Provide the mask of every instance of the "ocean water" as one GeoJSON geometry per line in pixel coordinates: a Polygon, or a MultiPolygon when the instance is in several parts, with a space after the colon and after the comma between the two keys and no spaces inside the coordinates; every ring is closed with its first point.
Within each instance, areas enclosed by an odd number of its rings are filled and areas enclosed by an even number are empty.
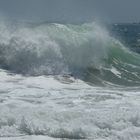
{"type": "Polygon", "coordinates": [[[95,23],[88,23],[79,25],[50,23],[19,25],[13,25],[5,23],[0,23],[0,140],[68,140],[72,139],[99,140],[140,140],[140,56],[137,52],[132,51],[118,40],[113,37],[104,27],[95,23]]]}

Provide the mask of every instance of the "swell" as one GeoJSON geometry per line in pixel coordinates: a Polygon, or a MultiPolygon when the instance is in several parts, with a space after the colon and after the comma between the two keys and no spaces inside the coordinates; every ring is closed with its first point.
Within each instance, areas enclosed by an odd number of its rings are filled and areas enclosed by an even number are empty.
{"type": "Polygon", "coordinates": [[[47,24],[43,24],[36,26],[20,26],[16,28],[8,27],[1,23],[0,30],[0,67],[15,73],[23,74],[27,76],[50,75],[60,75],[69,74],[82,79],[88,82],[96,84],[103,85],[107,83],[123,85],[127,85],[128,86],[133,85],[135,86],[140,84],[140,56],[135,53],[130,51],[126,48],[118,41],[110,36],[108,32],[96,23],[92,23],[88,24],[79,25],[47,24]]]}

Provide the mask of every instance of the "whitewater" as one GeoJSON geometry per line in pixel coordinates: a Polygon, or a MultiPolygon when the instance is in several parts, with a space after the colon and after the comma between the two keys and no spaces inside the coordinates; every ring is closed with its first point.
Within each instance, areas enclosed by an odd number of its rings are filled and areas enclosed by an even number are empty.
{"type": "Polygon", "coordinates": [[[119,41],[110,35],[106,29],[97,23],[89,23],[78,25],[51,23],[29,24],[20,24],[0,23],[0,140],[63,140],[77,139],[94,140],[140,140],[140,55],[131,51],[127,48],[119,41]]]}

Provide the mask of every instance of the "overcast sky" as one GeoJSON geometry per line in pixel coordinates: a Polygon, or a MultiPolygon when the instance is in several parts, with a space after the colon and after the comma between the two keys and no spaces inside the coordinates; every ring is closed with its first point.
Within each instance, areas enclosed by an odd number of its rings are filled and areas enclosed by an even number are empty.
{"type": "Polygon", "coordinates": [[[0,0],[0,15],[3,16],[17,19],[41,21],[57,21],[62,22],[60,21],[75,22],[80,22],[93,21],[96,19],[103,21],[114,22],[139,22],[140,20],[140,0],[0,0]]]}

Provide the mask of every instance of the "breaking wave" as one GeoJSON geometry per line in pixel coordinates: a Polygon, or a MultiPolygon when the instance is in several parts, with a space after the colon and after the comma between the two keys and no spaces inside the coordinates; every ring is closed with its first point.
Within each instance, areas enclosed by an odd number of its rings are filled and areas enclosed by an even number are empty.
{"type": "Polygon", "coordinates": [[[0,68],[8,70],[11,72],[16,73],[22,74],[27,76],[50,75],[71,75],[82,79],[88,82],[95,84],[103,85],[107,83],[120,85],[135,86],[140,84],[140,55],[133,52],[124,47],[119,41],[110,36],[108,32],[97,24],[96,23],[84,24],[80,25],[60,24],[53,23],[51,24],[44,23],[44,24],[13,27],[6,24],[0,23],[0,68]]]}

